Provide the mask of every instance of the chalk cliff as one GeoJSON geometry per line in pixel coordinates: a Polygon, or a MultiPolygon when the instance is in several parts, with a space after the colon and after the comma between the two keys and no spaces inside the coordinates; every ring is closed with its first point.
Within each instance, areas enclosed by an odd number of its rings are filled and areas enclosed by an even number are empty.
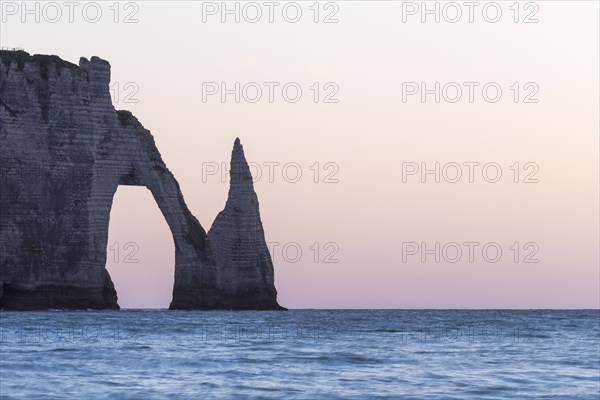
{"type": "MultiPolygon", "coordinates": [[[[215,220],[214,244],[188,208],[176,180],[163,161],[152,136],[130,112],[114,110],[109,92],[110,64],[96,57],[80,59],[78,67],[55,56],[33,55],[20,51],[0,51],[0,308],[8,310],[25,310],[55,308],[78,309],[119,309],[113,283],[105,267],[110,209],[118,185],[139,185],[149,188],[169,226],[175,245],[175,280],[171,309],[282,309],[277,303],[273,279],[273,267],[264,242],[255,192],[243,191],[252,201],[232,200],[233,182],[228,203],[249,207],[233,212],[253,217],[227,219],[227,230],[215,220]],[[235,234],[254,239],[235,246],[235,234]],[[249,228],[253,235],[242,235],[249,228]]],[[[237,140],[234,152],[242,150],[237,140]]]]}
{"type": "Polygon", "coordinates": [[[240,141],[236,138],[232,155],[230,169],[230,186],[228,198],[224,210],[219,213],[208,233],[217,262],[223,302],[236,309],[251,308],[277,308],[276,297],[277,292],[274,286],[274,269],[265,239],[259,211],[259,202],[253,186],[253,179],[240,141]]]}

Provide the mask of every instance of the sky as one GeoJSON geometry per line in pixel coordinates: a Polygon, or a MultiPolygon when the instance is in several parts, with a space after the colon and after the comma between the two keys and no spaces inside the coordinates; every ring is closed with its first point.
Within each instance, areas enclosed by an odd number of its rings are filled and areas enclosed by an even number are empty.
{"type": "MultiPolygon", "coordinates": [[[[266,238],[271,250],[280,304],[290,308],[596,308],[600,307],[599,234],[599,4],[593,1],[477,2],[472,9],[460,2],[411,2],[389,1],[283,2],[194,2],[190,1],[78,2],[1,2],[0,45],[23,48],[31,54],[55,54],[71,62],[97,55],[112,65],[111,91],[116,109],[129,109],[154,136],[162,157],[181,185],[186,202],[206,230],[224,206],[228,187],[226,169],[235,137],[240,137],[253,171],[266,238]]],[[[115,195],[110,222],[106,264],[117,289],[120,306],[127,308],[169,307],[173,281],[175,248],[167,225],[149,191],[142,187],[120,187],[115,195]]]]}

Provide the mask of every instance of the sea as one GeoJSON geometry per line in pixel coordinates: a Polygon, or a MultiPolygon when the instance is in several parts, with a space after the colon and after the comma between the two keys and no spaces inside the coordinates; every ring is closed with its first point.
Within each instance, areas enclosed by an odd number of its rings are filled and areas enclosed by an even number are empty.
{"type": "Polygon", "coordinates": [[[38,312],[0,312],[0,399],[238,399],[251,398],[274,399],[358,399],[379,398],[404,399],[600,399],[600,310],[292,310],[284,312],[131,310],[109,311],[57,311],[38,312]]]}

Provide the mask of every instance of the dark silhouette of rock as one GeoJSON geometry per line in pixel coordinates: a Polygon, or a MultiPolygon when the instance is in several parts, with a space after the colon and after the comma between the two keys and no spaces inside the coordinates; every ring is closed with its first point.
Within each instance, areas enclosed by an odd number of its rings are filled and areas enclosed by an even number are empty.
{"type": "Polygon", "coordinates": [[[243,148],[238,137],[235,141],[230,166],[230,187],[225,209],[218,214],[208,234],[216,257],[222,294],[222,301],[228,308],[239,309],[249,308],[256,309],[276,309],[280,307],[276,300],[277,294],[274,284],[274,270],[270,254],[265,239],[259,211],[259,202],[253,186],[253,181],[249,166],[245,158],[243,148]]]}
{"type": "MultiPolygon", "coordinates": [[[[135,185],[148,187],[170,227],[175,245],[175,281],[171,309],[278,309],[271,262],[258,264],[259,270],[240,274],[239,285],[230,271],[244,271],[248,257],[241,256],[233,261],[221,250],[230,244],[228,233],[221,234],[227,245],[212,245],[204,229],[188,209],[176,180],[164,163],[151,135],[129,111],[115,111],[109,94],[110,64],[96,57],[80,59],[79,67],[55,56],[31,55],[23,51],[0,51],[0,307],[7,310],[62,309],[118,309],[117,294],[105,266],[109,218],[113,197],[118,185],[135,185]],[[233,293],[231,287],[243,288],[233,293]]],[[[262,237],[255,250],[250,243],[243,246],[243,251],[264,258],[262,237]]]]}

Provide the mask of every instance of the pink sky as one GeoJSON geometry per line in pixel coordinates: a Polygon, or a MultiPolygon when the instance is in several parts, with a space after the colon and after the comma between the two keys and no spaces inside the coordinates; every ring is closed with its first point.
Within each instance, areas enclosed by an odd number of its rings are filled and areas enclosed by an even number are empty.
{"type": "MultiPolygon", "coordinates": [[[[26,23],[10,19],[1,27],[2,45],[23,47],[31,53],[56,54],[75,63],[80,56],[99,56],[111,62],[113,88],[119,88],[116,109],[130,109],[151,132],[165,161],[180,183],[187,203],[207,231],[225,202],[228,184],[220,179],[220,165],[228,162],[234,138],[240,136],[248,160],[261,167],[262,176],[256,184],[267,241],[278,244],[273,253],[280,304],[292,308],[595,308],[599,307],[599,121],[598,2],[539,2],[538,24],[515,23],[504,1],[504,19],[494,24],[478,19],[473,23],[421,23],[419,17],[402,23],[402,2],[341,2],[335,24],[314,23],[308,16],[297,23],[220,23],[218,19],[200,23],[201,5],[193,2],[157,2],[139,2],[138,24],[115,23],[108,16],[95,25],[86,22],[26,23]],[[277,96],[274,102],[220,101],[217,95],[201,101],[205,82],[225,82],[229,88],[253,82],[297,83],[304,91],[301,100],[292,104],[277,96]],[[451,83],[478,82],[480,88],[491,81],[503,89],[502,99],[495,103],[485,101],[477,88],[475,101],[435,102],[431,94],[423,104],[418,95],[402,101],[403,82],[425,82],[428,88],[451,83]],[[433,168],[436,162],[449,173],[454,163],[463,166],[463,180],[421,183],[420,175],[411,175],[403,182],[403,162],[433,168]],[[403,243],[418,243],[434,249],[436,241],[453,257],[451,243],[460,243],[464,256],[456,263],[428,256],[423,263],[419,254],[402,259],[403,243]],[[471,184],[467,181],[465,162],[499,165],[503,175],[497,183],[488,183],[478,169],[471,184]],[[502,258],[494,263],[486,260],[479,249],[491,242],[502,248],[502,258]],[[335,83],[337,103],[323,103],[326,83],[335,83]],[[469,263],[464,242],[480,242],[474,262],[469,263]],[[127,82],[135,83],[134,103],[124,102],[131,89],[127,82]],[[319,82],[320,102],[314,103],[312,86],[319,82]],[[537,263],[524,263],[525,257],[536,249],[537,263]],[[519,102],[514,102],[514,82],[518,82],[519,102]],[[523,102],[534,90],[537,103],[523,102]],[[533,169],[537,183],[524,182],[533,169]],[[273,182],[269,182],[268,165],[274,166],[273,182]],[[292,184],[297,168],[303,175],[292,184]],[[518,243],[519,253],[515,263],[514,243],[518,243]],[[219,174],[207,175],[216,164],[219,174]],[[298,247],[303,254],[293,263],[298,247]]],[[[110,248],[107,265],[116,285],[122,307],[167,307],[170,301],[174,267],[173,243],[166,224],[147,189],[126,187],[118,190],[111,215],[109,246],[121,248],[117,263],[110,248]],[[123,258],[135,248],[137,263],[125,263],[123,258]]]]}

